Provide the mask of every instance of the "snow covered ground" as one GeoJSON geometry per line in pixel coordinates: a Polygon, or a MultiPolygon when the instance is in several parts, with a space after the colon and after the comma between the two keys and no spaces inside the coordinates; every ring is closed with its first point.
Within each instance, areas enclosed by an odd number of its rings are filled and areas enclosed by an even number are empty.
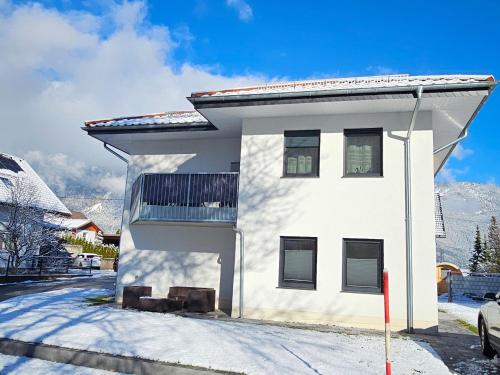
{"type": "Polygon", "coordinates": [[[1,354],[0,355],[0,375],[15,374],[46,375],[50,374],[65,375],[115,375],[118,373],[71,365],[24,357],[19,357],[1,354]]]}
{"type": "Polygon", "coordinates": [[[447,302],[448,294],[444,294],[438,297],[438,308],[454,316],[458,319],[463,320],[473,325],[477,325],[478,316],[479,310],[481,306],[484,302],[476,301],[469,298],[465,296],[454,296],[452,303],[447,302]]]}
{"type": "MultiPolygon", "coordinates": [[[[133,356],[223,370],[243,372],[247,374],[379,374],[384,372],[384,343],[382,335],[354,335],[256,324],[186,318],[168,314],[159,314],[118,309],[111,306],[89,306],[84,302],[85,298],[111,293],[107,290],[69,288],[45,293],[27,295],[0,302],[0,336],[26,341],[39,342],[73,348],[133,356]]],[[[427,343],[403,338],[393,339],[393,369],[396,374],[449,374],[448,369],[427,343]]]]}

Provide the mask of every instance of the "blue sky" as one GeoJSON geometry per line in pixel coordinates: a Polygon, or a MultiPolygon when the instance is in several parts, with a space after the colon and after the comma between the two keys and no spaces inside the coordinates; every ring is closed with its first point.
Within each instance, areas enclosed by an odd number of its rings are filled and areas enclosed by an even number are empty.
{"type": "MultiPolygon", "coordinates": [[[[500,13],[500,1],[423,1],[418,3],[401,1],[388,2],[360,1],[353,2],[313,1],[201,0],[154,0],[124,5],[139,4],[141,9],[132,7],[119,21],[109,14],[124,4],[107,0],[63,1],[41,1],[43,9],[54,11],[66,19],[101,19],[100,26],[88,33],[95,33],[104,46],[106,39],[116,34],[119,22],[135,22],[135,33],[147,36],[158,43],[162,36],[170,41],[160,48],[162,64],[172,70],[175,77],[182,78],[186,64],[213,77],[249,77],[250,82],[260,79],[295,79],[407,73],[412,74],[492,74],[500,78],[500,28],[493,18],[500,13]],[[114,22],[101,22],[111,18],[114,22]]],[[[500,155],[500,93],[495,91],[470,128],[470,135],[457,155],[450,159],[440,180],[452,180],[500,183],[500,169],[496,163],[500,155]]],[[[47,79],[64,75],[64,69],[45,65],[41,70],[47,79]]],[[[30,6],[28,1],[12,2],[0,0],[14,7],[30,6]]],[[[90,21],[79,29],[92,27],[90,21]]],[[[154,112],[171,108],[152,108],[154,112]]],[[[196,79],[191,88],[196,91],[196,79]]],[[[190,91],[188,86],[184,96],[190,91]]]]}

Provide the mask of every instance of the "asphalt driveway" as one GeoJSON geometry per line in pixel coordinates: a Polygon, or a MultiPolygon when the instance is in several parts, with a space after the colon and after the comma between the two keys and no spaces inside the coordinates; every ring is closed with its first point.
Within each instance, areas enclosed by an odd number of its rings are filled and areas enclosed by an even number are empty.
{"type": "Polygon", "coordinates": [[[104,289],[115,289],[116,273],[112,272],[108,272],[102,274],[96,273],[92,276],[87,276],[50,281],[30,282],[26,282],[0,285],[0,302],[10,298],[22,295],[45,292],[59,289],[70,288],[81,288],[104,289]]]}

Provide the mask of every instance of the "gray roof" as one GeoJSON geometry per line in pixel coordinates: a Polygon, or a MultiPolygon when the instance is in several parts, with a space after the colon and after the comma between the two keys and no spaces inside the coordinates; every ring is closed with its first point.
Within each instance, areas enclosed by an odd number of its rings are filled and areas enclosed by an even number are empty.
{"type": "Polygon", "coordinates": [[[446,233],[444,223],[443,213],[442,208],[440,194],[436,192],[435,195],[435,237],[438,238],[446,238],[446,233]]]}
{"type": "Polygon", "coordinates": [[[367,89],[373,89],[407,87],[431,86],[476,83],[485,83],[489,82],[494,83],[494,78],[490,75],[440,75],[418,76],[411,76],[407,74],[402,74],[398,75],[375,76],[361,77],[337,78],[328,79],[299,81],[279,82],[272,82],[260,85],[245,87],[197,92],[191,93],[191,98],[226,96],[255,95],[305,92],[316,91],[321,91],[367,89]]]}
{"type": "Polygon", "coordinates": [[[209,123],[203,116],[196,111],[177,111],[173,112],[165,112],[138,116],[134,116],[97,120],[89,121],[85,122],[85,128],[108,127],[131,126],[163,125],[181,126],[188,125],[208,125],[209,123]]]}

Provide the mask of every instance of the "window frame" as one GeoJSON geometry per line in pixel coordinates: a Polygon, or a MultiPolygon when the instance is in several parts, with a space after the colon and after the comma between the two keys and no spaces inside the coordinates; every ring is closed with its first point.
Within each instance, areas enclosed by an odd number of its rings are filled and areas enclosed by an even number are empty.
{"type": "Polygon", "coordinates": [[[368,294],[383,294],[383,286],[384,252],[384,240],[382,239],[351,238],[342,238],[342,292],[348,292],[368,294]],[[379,253],[377,258],[378,262],[377,264],[378,268],[377,272],[379,273],[379,287],[361,286],[351,286],[347,285],[347,243],[350,242],[377,243],[379,246],[379,253]]]}
{"type": "Polygon", "coordinates": [[[289,236],[280,236],[279,268],[278,288],[290,289],[311,290],[316,290],[317,286],[317,255],[318,241],[317,237],[289,236]],[[285,240],[314,240],[313,259],[313,281],[310,283],[306,282],[292,281],[288,281],[284,280],[284,271],[285,251],[284,246],[285,240]]]}
{"type": "Polygon", "coordinates": [[[320,167],[321,133],[321,129],[314,129],[312,130],[285,130],[283,140],[283,167],[282,178],[319,178],[320,174],[320,167]],[[298,137],[303,136],[318,136],[318,147],[302,147],[305,148],[317,148],[317,154],[318,152],[317,161],[317,174],[310,173],[306,174],[287,174],[287,152],[286,139],[287,135],[292,137],[294,136],[298,137]]]}
{"type": "Polygon", "coordinates": [[[343,133],[344,139],[344,150],[343,155],[344,159],[343,168],[343,178],[352,178],[375,177],[384,177],[383,170],[383,159],[384,161],[383,152],[383,128],[379,127],[377,128],[364,128],[344,129],[343,133]],[[380,166],[380,173],[347,173],[347,140],[350,135],[365,135],[366,133],[371,135],[375,134],[379,135],[380,159],[379,158],[380,166]]]}

